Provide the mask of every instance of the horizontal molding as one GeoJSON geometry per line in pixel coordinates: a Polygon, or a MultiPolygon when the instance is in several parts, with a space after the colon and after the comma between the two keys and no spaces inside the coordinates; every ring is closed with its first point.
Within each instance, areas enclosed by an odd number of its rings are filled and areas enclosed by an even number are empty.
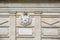
{"type": "Polygon", "coordinates": [[[60,28],[60,26],[42,26],[42,28],[60,28]]]}
{"type": "Polygon", "coordinates": [[[7,3],[3,4],[5,3],[0,3],[1,7],[0,5],[0,8],[41,8],[39,7],[44,8],[50,8],[48,7],[53,8],[60,8],[60,3],[7,3]]]}
{"type": "Polygon", "coordinates": [[[9,38],[8,34],[2,34],[1,36],[0,34],[0,38],[9,38]]]}
{"type": "Polygon", "coordinates": [[[9,28],[9,26],[0,26],[0,28],[9,28]]]}
{"type": "Polygon", "coordinates": [[[60,15],[41,15],[42,18],[60,18],[60,15]]]}
{"type": "Polygon", "coordinates": [[[40,38],[44,38],[53,39],[60,39],[60,37],[56,36],[54,37],[50,36],[52,37],[47,36],[43,36],[40,38]]]}
{"type": "Polygon", "coordinates": [[[40,11],[45,12],[49,12],[60,13],[60,8],[0,8],[0,12],[4,12],[15,11],[20,12],[18,11],[22,12],[27,11],[27,12],[34,11],[38,11],[42,12],[40,11]]]}
{"type": "Polygon", "coordinates": [[[16,28],[34,28],[34,26],[25,26],[27,27],[20,26],[16,26],[16,28]]]}
{"type": "Polygon", "coordinates": [[[36,38],[32,36],[21,36],[19,37],[15,37],[18,38],[36,38]]]}

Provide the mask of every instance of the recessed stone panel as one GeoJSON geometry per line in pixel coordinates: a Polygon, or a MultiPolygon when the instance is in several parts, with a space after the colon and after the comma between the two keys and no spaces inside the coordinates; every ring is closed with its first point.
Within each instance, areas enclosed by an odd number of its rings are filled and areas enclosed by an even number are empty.
{"type": "Polygon", "coordinates": [[[0,35],[7,35],[9,33],[9,29],[7,28],[0,28],[0,35]]]}
{"type": "Polygon", "coordinates": [[[45,35],[50,36],[57,36],[58,34],[58,29],[54,28],[43,28],[42,31],[43,35],[44,35],[47,36],[45,35]]]}
{"type": "Polygon", "coordinates": [[[33,30],[31,29],[33,28],[18,28],[17,31],[19,35],[32,35],[33,30]]]}

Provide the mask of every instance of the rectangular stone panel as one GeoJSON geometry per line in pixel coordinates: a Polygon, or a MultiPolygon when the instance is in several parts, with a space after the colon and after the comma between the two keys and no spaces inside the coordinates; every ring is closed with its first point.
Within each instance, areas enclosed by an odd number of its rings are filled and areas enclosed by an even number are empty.
{"type": "Polygon", "coordinates": [[[9,33],[9,29],[7,28],[0,28],[0,35],[7,35],[9,33]]]}
{"type": "Polygon", "coordinates": [[[45,35],[50,36],[57,36],[58,34],[58,29],[56,28],[42,28],[42,35],[43,35],[47,36],[45,35]]]}
{"type": "Polygon", "coordinates": [[[45,38],[41,40],[60,40],[58,39],[50,39],[46,38],[48,39],[45,38]]]}
{"type": "Polygon", "coordinates": [[[33,30],[31,29],[33,28],[18,28],[17,30],[17,34],[22,35],[32,35],[33,30]]]}

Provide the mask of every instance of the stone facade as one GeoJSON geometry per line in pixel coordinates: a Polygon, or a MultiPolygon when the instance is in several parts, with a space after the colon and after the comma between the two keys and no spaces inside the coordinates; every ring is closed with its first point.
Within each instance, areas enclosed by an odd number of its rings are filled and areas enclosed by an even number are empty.
{"type": "Polygon", "coordinates": [[[0,40],[60,40],[60,7],[59,9],[60,5],[59,7],[60,3],[53,4],[49,4],[45,3],[47,4],[0,4],[1,5],[0,8],[0,40]]]}

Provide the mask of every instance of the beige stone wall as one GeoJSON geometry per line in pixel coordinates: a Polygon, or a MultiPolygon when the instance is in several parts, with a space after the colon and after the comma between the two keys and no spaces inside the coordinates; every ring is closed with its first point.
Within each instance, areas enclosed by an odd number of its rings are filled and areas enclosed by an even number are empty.
{"type": "MultiPolygon", "coordinates": [[[[0,12],[0,40],[60,40],[60,9],[58,8],[52,8],[44,9],[43,11],[43,8],[42,11],[37,11],[36,8],[34,12],[34,9],[32,12],[32,8],[31,10],[30,8],[28,12],[27,9],[22,10],[24,11],[12,10],[14,9],[8,10],[8,8],[6,9],[2,9],[0,12]],[[21,25],[20,21],[21,23],[20,17],[21,19],[21,15],[22,15],[26,12],[27,12],[27,14],[31,17],[32,21],[29,25],[24,27],[25,26],[21,25]],[[3,11],[2,12],[2,10],[3,10],[3,11]],[[4,12],[4,10],[5,10],[5,11],[4,12]],[[27,11],[25,11],[25,10],[26,10],[27,11]],[[23,33],[23,31],[24,31],[24,32],[23,33]],[[28,32],[29,32],[29,33],[28,34],[28,32]]],[[[21,10],[20,8],[19,10],[21,10]]],[[[41,9],[38,9],[40,10],[41,10],[41,9]]]]}

